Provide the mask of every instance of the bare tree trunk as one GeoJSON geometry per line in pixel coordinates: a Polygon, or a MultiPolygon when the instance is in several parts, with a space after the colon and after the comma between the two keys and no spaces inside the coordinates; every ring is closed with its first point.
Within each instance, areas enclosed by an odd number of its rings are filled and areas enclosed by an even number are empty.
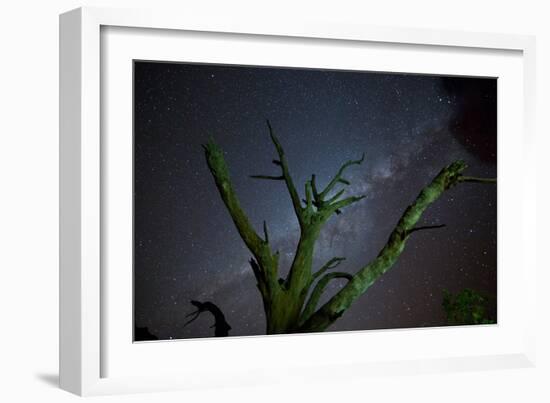
{"type": "Polygon", "coordinates": [[[349,166],[361,164],[364,159],[346,161],[322,191],[317,190],[315,174],[304,185],[305,198],[301,199],[294,185],[282,147],[268,121],[268,128],[279,158],[272,162],[281,169],[281,176],[255,175],[251,177],[258,179],[280,181],[285,183],[300,226],[300,238],[288,276],[284,280],[278,277],[279,251],[273,252],[270,247],[267,223],[263,224],[263,238],[257,234],[240,205],[232,185],[222,151],[215,143],[210,142],[204,146],[207,162],[223,201],[241,237],[253,255],[250,264],[257,281],[257,286],[261,294],[266,315],[266,334],[324,331],[335,321],[381,276],[394,265],[401,254],[410,235],[415,231],[438,228],[442,226],[416,226],[424,211],[448,189],[461,182],[496,183],[496,179],[476,178],[461,175],[467,165],[462,161],[457,161],[442,169],[429,185],[423,189],[412,204],[406,209],[386,243],[376,258],[354,274],[339,272],[326,272],[338,266],[345,258],[336,256],[316,272],[311,271],[315,245],[322,227],[332,215],[341,213],[343,208],[361,200],[366,196],[342,197],[345,189],[340,190],[330,197],[337,185],[350,185],[343,175],[349,166]],[[326,303],[317,310],[317,304],[328,283],[334,278],[345,278],[349,282],[326,303]],[[306,299],[312,286],[311,296],[306,299]]]}

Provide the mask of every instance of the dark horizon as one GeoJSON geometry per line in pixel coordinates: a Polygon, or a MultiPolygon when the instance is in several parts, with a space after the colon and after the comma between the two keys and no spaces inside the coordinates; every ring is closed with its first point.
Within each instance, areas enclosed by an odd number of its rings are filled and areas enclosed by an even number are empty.
{"type": "MultiPolygon", "coordinates": [[[[136,327],[145,328],[158,339],[213,337],[213,318],[205,314],[184,329],[186,318],[194,309],[189,300],[211,301],[220,307],[231,327],[230,336],[265,334],[265,322],[262,303],[248,260],[251,256],[238,234],[214,184],[201,147],[211,136],[223,149],[241,205],[258,231],[266,219],[272,241],[281,252],[280,272],[286,275],[299,231],[286,188],[279,182],[251,180],[250,175],[275,172],[271,161],[276,156],[264,119],[269,118],[286,152],[290,170],[301,194],[304,181],[314,172],[320,183],[325,183],[346,160],[358,158],[365,152],[365,163],[348,171],[349,195],[366,194],[367,198],[330,219],[317,244],[314,267],[319,267],[334,255],[347,257],[339,269],[353,273],[377,255],[404,210],[444,166],[460,158],[468,163],[467,175],[496,178],[496,79],[450,77],[345,71],[154,62],[134,63],[134,306],[136,327]]],[[[461,185],[445,193],[424,215],[419,225],[447,225],[441,229],[420,232],[410,239],[398,263],[366,292],[329,330],[362,330],[446,325],[442,302],[444,289],[456,293],[467,287],[496,298],[497,278],[496,253],[496,186],[461,185]]],[[[322,303],[344,284],[338,280],[330,284],[322,303]]]]}

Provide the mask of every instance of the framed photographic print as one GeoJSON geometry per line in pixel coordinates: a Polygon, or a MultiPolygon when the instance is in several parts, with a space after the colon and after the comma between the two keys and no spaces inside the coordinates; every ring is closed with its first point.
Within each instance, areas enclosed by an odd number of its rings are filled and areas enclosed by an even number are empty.
{"type": "Polygon", "coordinates": [[[62,387],[78,394],[98,394],[268,382],[302,376],[321,380],[329,368],[337,368],[340,375],[386,371],[392,373],[529,366],[534,358],[530,317],[535,284],[532,244],[525,238],[534,224],[529,195],[531,100],[533,88],[533,39],[522,36],[371,28],[314,22],[278,25],[243,22],[237,29],[224,22],[137,11],[81,9],[61,15],[61,153],[60,378],[62,387]]]}
{"type": "Polygon", "coordinates": [[[497,276],[496,257],[497,79],[332,70],[134,61],[134,341],[314,332],[496,323],[497,276]],[[255,169],[268,174],[250,175],[255,169]],[[477,172],[479,179],[465,173],[477,172]]]}

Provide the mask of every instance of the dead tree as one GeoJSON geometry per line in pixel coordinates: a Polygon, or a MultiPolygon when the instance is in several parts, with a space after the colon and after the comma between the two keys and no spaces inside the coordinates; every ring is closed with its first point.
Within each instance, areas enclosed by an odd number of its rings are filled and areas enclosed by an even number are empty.
{"type": "Polygon", "coordinates": [[[213,303],[208,301],[204,302],[200,302],[195,300],[191,300],[191,304],[195,306],[197,310],[187,315],[186,317],[192,317],[182,326],[185,327],[194,321],[199,317],[201,313],[206,312],[210,312],[214,318],[215,322],[211,327],[215,328],[215,337],[225,337],[229,335],[229,330],[231,330],[231,326],[227,322],[223,313],[219,307],[213,303]]]}
{"type": "Polygon", "coordinates": [[[222,199],[241,237],[253,256],[249,261],[262,297],[267,323],[266,334],[324,331],[332,324],[378,279],[395,264],[411,235],[417,231],[442,227],[438,226],[416,226],[424,211],[448,189],[463,182],[496,183],[496,179],[476,178],[462,175],[468,165],[459,160],[443,168],[406,209],[383,247],[375,259],[357,270],[354,274],[329,271],[335,268],[343,261],[344,257],[335,257],[315,272],[312,266],[315,244],[322,228],[329,218],[335,214],[340,214],[344,208],[363,199],[364,195],[344,197],[345,187],[351,183],[343,176],[347,168],[363,163],[364,155],[359,159],[345,162],[323,189],[318,188],[314,174],[304,185],[304,199],[300,197],[291,176],[283,148],[268,121],[268,129],[278,156],[273,162],[281,171],[280,175],[254,175],[252,178],[285,182],[300,229],[300,236],[288,275],[283,279],[279,279],[279,251],[273,251],[270,245],[267,224],[263,222],[263,236],[257,233],[241,206],[232,184],[222,149],[212,141],[204,146],[206,160],[222,199]],[[347,279],[347,284],[318,309],[317,304],[328,283],[335,278],[347,279]],[[343,187],[336,192],[337,186],[343,187]]]}

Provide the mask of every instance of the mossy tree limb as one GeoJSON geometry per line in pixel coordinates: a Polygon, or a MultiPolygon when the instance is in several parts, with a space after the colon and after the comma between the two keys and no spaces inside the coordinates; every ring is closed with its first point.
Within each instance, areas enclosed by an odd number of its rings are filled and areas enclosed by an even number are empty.
{"type": "Polygon", "coordinates": [[[431,183],[420,192],[416,199],[404,212],[385,245],[374,260],[359,270],[348,283],[317,311],[308,318],[300,327],[300,331],[308,332],[323,331],[341,316],[350,306],[358,298],[379,278],[393,266],[403,251],[407,241],[412,233],[419,230],[439,228],[444,225],[416,227],[417,223],[426,209],[433,203],[447,190],[459,183],[464,182],[495,183],[495,179],[471,178],[464,180],[462,173],[468,166],[462,161],[456,161],[441,170],[431,183]]]}
{"type": "Polygon", "coordinates": [[[264,223],[264,235],[265,239],[262,239],[254,229],[247,216],[242,209],[238,198],[235,192],[230,178],[229,171],[223,156],[223,150],[213,142],[211,140],[208,144],[204,145],[206,159],[210,170],[212,174],[221,197],[236,227],[239,234],[254,257],[249,261],[257,281],[257,285],[262,297],[267,316],[269,322],[270,312],[267,310],[278,297],[280,287],[277,281],[278,261],[279,256],[277,252],[273,253],[270,247],[267,229],[267,224],[264,223]]]}
{"type": "Polygon", "coordinates": [[[316,309],[319,301],[322,295],[330,281],[334,279],[345,279],[349,281],[353,280],[353,275],[345,272],[330,272],[321,277],[315,286],[305,306],[300,318],[300,325],[308,319],[309,319],[316,309]]]}
{"type": "Polygon", "coordinates": [[[394,265],[404,248],[408,238],[416,231],[436,229],[443,226],[416,226],[424,211],[448,189],[461,182],[495,183],[495,179],[477,178],[462,176],[467,164],[459,160],[446,167],[421,191],[414,202],[405,211],[377,257],[353,275],[341,272],[325,273],[340,264],[345,258],[338,257],[331,260],[316,272],[312,273],[312,264],[315,245],[323,225],[335,214],[340,214],[344,208],[363,199],[365,195],[344,197],[345,187],[351,183],[343,177],[345,170],[354,165],[360,165],[364,160],[364,155],[359,159],[345,162],[325,187],[320,191],[314,174],[304,185],[304,197],[300,198],[291,175],[283,148],[275,134],[271,124],[267,122],[270,136],[279,158],[272,162],[281,169],[280,175],[254,175],[253,178],[285,182],[300,228],[300,237],[288,275],[283,279],[278,279],[278,252],[273,253],[270,247],[267,225],[264,221],[264,240],[258,235],[241,207],[232,185],[222,151],[214,142],[204,145],[207,162],[223,201],[240,235],[254,257],[250,262],[263,300],[268,334],[279,333],[323,331],[328,327],[381,276],[394,265]],[[349,282],[327,302],[316,311],[317,305],[328,283],[335,278],[346,278],[349,282]],[[344,187],[340,190],[336,189],[337,184],[344,187]],[[311,295],[306,304],[306,296],[311,295]]]}
{"type": "Polygon", "coordinates": [[[340,265],[341,262],[345,260],[345,257],[335,257],[331,259],[326,263],[316,272],[312,275],[312,280],[314,280],[318,277],[322,275],[328,270],[334,269],[335,268],[340,265]]]}

